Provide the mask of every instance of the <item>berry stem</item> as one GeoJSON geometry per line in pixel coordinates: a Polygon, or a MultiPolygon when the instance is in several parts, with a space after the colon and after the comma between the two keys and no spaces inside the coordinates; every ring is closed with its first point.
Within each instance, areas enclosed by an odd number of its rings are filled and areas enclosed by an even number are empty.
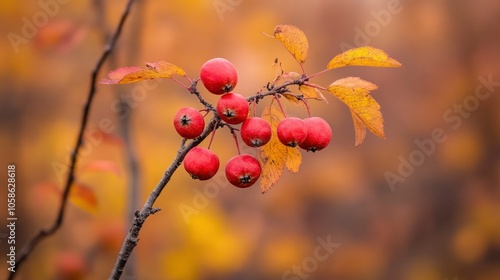
{"type": "Polygon", "coordinates": [[[274,98],[277,102],[281,111],[285,117],[286,118],[287,116],[282,105],[280,100],[279,99],[279,95],[277,94],[276,93],[274,98]]]}
{"type": "Polygon", "coordinates": [[[321,86],[316,84],[312,84],[307,82],[304,82],[304,85],[308,86],[322,90],[327,90],[327,88],[321,86]]]}
{"type": "Polygon", "coordinates": [[[235,142],[237,149],[238,155],[241,155],[239,144],[239,142],[236,134],[234,129],[230,128],[230,131],[235,141],[235,142]]]}
{"type": "Polygon", "coordinates": [[[202,116],[205,117],[206,117],[210,111],[210,110],[206,108],[204,109],[199,110],[200,112],[204,112],[206,113],[202,116]]]}
{"type": "Polygon", "coordinates": [[[219,125],[215,125],[213,129],[209,143],[207,149],[210,149],[212,143],[216,133],[217,129],[219,125]]]}
{"type": "Polygon", "coordinates": [[[306,99],[302,97],[302,98],[299,99],[304,103],[304,105],[306,106],[307,114],[308,112],[308,117],[311,117],[310,107],[307,100],[306,99]]]}

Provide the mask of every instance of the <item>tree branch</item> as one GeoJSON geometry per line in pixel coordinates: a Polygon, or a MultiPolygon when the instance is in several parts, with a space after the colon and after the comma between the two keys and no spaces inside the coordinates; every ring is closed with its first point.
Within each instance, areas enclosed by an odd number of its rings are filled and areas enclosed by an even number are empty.
{"type": "Polygon", "coordinates": [[[185,145],[186,140],[183,140],[175,158],[165,172],[161,179],[148,198],[141,210],[136,212],[132,225],[125,239],[110,277],[109,280],[118,280],[122,274],[128,259],[139,240],[138,237],[140,231],[144,223],[149,216],[159,211],[159,209],[152,207],[164,188],[168,183],[174,173],[181,164],[185,156],[190,150],[198,145],[209,136],[220,121],[219,117],[216,114],[210,121],[200,136],[192,141],[185,145]]]}
{"type": "MultiPolygon", "coordinates": [[[[180,166],[186,155],[190,150],[198,145],[208,137],[215,129],[226,126],[226,124],[221,125],[221,120],[212,104],[205,100],[197,89],[197,84],[200,79],[195,79],[187,90],[198,98],[199,102],[204,105],[206,109],[213,112],[214,116],[199,137],[190,142],[186,146],[186,138],[182,141],[180,147],[177,152],[177,155],[168,168],[149,196],[142,209],[136,212],[131,226],[119,252],[115,265],[111,273],[109,280],[119,280],[129,259],[132,252],[137,245],[139,240],[138,236],[141,229],[147,218],[153,214],[157,213],[161,209],[153,208],[155,202],[179,166],[180,166]]],[[[270,88],[268,92],[260,93],[256,95],[247,97],[248,102],[257,102],[267,96],[274,96],[277,94],[282,94],[289,91],[287,86],[296,85],[302,85],[309,79],[306,75],[298,79],[281,84],[281,85],[270,88]]],[[[234,127],[227,125],[231,130],[234,134],[234,127]]]]}
{"type": "MultiPolygon", "coordinates": [[[[93,99],[96,92],[97,76],[107,58],[113,49],[121,33],[126,20],[130,12],[134,0],[128,0],[118,25],[112,37],[107,45],[106,45],[91,74],[91,80],[87,100],[84,107],[83,114],[75,146],[70,158],[71,158],[69,170],[64,188],[60,207],[54,224],[49,228],[40,230],[38,234],[33,237],[23,248],[20,253],[16,265],[16,270],[18,271],[27,258],[40,242],[54,234],[61,226],[65,215],[65,211],[70,191],[75,178],[75,169],[78,157],[79,150],[83,143],[83,137],[87,124],[93,99]]],[[[8,278],[10,280],[14,279],[15,275],[15,272],[10,272],[8,278]]]]}

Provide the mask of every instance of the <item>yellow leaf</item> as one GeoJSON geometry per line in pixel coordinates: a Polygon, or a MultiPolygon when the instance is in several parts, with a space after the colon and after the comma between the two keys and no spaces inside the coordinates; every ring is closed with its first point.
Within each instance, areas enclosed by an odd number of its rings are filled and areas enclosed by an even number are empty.
{"type": "Polygon", "coordinates": [[[300,85],[299,88],[300,92],[303,94],[304,98],[309,99],[313,99],[322,101],[323,100],[327,101],[326,100],[320,90],[314,87],[306,85],[300,85]]]}
{"type": "Polygon", "coordinates": [[[185,71],[177,66],[167,62],[163,61],[157,61],[159,62],[147,63],[146,62],[146,66],[150,69],[154,70],[155,71],[164,78],[172,78],[173,75],[186,76],[186,75],[185,71]]]}
{"type": "Polygon", "coordinates": [[[277,183],[279,180],[285,167],[290,171],[295,173],[298,172],[302,159],[300,151],[296,148],[288,147],[282,144],[278,139],[276,131],[278,123],[285,117],[280,110],[273,106],[269,106],[264,109],[262,117],[271,124],[273,134],[269,143],[262,147],[259,152],[259,158],[262,168],[260,183],[262,193],[265,193],[271,189],[273,185],[277,183]]]}
{"type": "Polygon", "coordinates": [[[163,61],[157,61],[159,62],[146,63],[147,68],[143,69],[136,67],[131,67],[119,68],[109,73],[108,76],[109,79],[103,79],[99,82],[102,84],[124,84],[136,82],[148,79],[164,78],[171,79],[173,75],[186,76],[186,72],[177,66],[167,62],[163,61]]]}
{"type": "Polygon", "coordinates": [[[355,136],[355,145],[356,147],[360,145],[364,140],[366,136],[366,128],[362,120],[355,114],[351,111],[352,119],[353,117],[355,136]]]}
{"type": "Polygon", "coordinates": [[[69,201],[76,206],[90,213],[95,214],[97,211],[97,205],[98,207],[97,199],[93,190],[87,186],[80,183],[75,183],[72,187],[69,198],[69,201]]]}
{"type": "Polygon", "coordinates": [[[364,129],[365,125],[372,133],[382,138],[385,138],[383,126],[383,118],[380,110],[380,106],[370,94],[370,90],[375,90],[377,86],[369,82],[357,77],[350,77],[338,80],[337,80],[328,87],[328,91],[337,97],[349,107],[353,116],[356,136],[356,146],[362,142],[366,133],[364,129]]]}
{"type": "Polygon", "coordinates": [[[285,163],[285,166],[290,172],[295,173],[299,172],[299,170],[302,160],[302,156],[298,148],[287,147],[285,146],[287,150],[287,159],[285,163]]]}
{"type": "Polygon", "coordinates": [[[288,93],[283,93],[285,94],[282,94],[285,98],[295,105],[300,106],[302,106],[301,105],[305,107],[304,103],[296,96],[292,94],[288,93]]]}
{"type": "Polygon", "coordinates": [[[301,65],[306,61],[308,54],[308,49],[309,47],[307,38],[304,32],[298,28],[292,25],[277,25],[274,30],[273,36],[281,42],[285,47],[295,58],[301,65]]]}
{"type": "Polygon", "coordinates": [[[343,53],[338,55],[331,60],[328,64],[327,68],[332,69],[347,66],[361,66],[384,67],[400,67],[401,63],[390,57],[382,50],[367,46],[348,50],[343,53]]]}
{"type": "Polygon", "coordinates": [[[327,102],[326,98],[323,95],[318,89],[311,86],[304,85],[300,85],[302,86],[299,86],[299,90],[302,94],[302,99],[293,94],[289,93],[283,93],[282,96],[283,96],[288,100],[295,105],[300,106],[307,108],[307,107],[304,102],[305,100],[303,99],[311,99],[323,101],[327,102]]]}

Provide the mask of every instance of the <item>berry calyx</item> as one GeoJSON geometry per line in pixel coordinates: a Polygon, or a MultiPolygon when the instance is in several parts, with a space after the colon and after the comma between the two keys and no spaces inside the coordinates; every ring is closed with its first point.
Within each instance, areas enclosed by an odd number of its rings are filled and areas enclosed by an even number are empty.
{"type": "Polygon", "coordinates": [[[270,141],[272,134],[271,126],[267,121],[262,118],[258,117],[253,117],[244,121],[241,127],[241,135],[242,139],[248,146],[253,147],[260,147],[266,144],[270,141]]]}
{"type": "Polygon", "coordinates": [[[217,106],[217,111],[222,120],[229,124],[237,124],[241,123],[247,119],[248,114],[249,110],[249,106],[248,102],[245,97],[239,94],[235,93],[227,93],[221,97],[218,101],[217,106]]]}
{"type": "Polygon", "coordinates": [[[190,174],[193,179],[203,180],[207,180],[212,178],[217,172],[219,167],[219,159],[217,155],[212,151],[202,147],[195,147],[189,151],[185,157],[183,165],[186,171],[190,174]]]}
{"type": "Polygon", "coordinates": [[[307,136],[307,127],[303,120],[295,117],[289,117],[280,121],[277,127],[277,135],[281,143],[287,146],[294,147],[303,143],[307,136]]]}
{"type": "Polygon", "coordinates": [[[221,95],[230,91],[233,90],[237,83],[238,79],[237,72],[233,64],[229,61],[223,58],[215,58],[209,60],[202,65],[200,73],[200,78],[203,84],[207,89],[210,92],[217,95],[221,95]]]}
{"type": "Polygon", "coordinates": [[[205,126],[205,122],[203,117],[201,113],[197,110],[193,108],[185,107],[187,108],[182,108],[175,114],[173,122],[174,123],[174,127],[178,134],[182,137],[188,139],[193,139],[201,135],[203,131],[205,126]]]}
{"type": "Polygon", "coordinates": [[[332,131],[328,123],[323,119],[319,117],[311,117],[303,120],[307,127],[307,136],[305,140],[298,146],[305,150],[314,152],[319,151],[327,147],[331,140],[332,136],[332,131]]]}
{"type": "Polygon", "coordinates": [[[240,188],[247,188],[253,185],[257,181],[260,176],[261,172],[261,168],[260,164],[257,159],[252,156],[248,154],[242,154],[234,157],[229,160],[226,166],[225,170],[225,174],[228,181],[233,185],[240,188]]]}

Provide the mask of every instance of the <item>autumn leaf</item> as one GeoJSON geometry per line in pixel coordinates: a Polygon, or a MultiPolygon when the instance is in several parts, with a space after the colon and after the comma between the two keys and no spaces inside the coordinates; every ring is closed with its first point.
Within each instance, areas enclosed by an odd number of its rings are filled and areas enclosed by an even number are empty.
{"type": "Polygon", "coordinates": [[[121,174],[121,170],[116,163],[112,161],[102,160],[97,160],[88,163],[82,166],[81,171],[84,172],[94,171],[103,172],[107,172],[112,173],[118,176],[122,175],[121,174]]]}
{"type": "Polygon", "coordinates": [[[361,119],[355,114],[351,111],[352,118],[353,118],[355,134],[355,145],[356,147],[363,143],[364,140],[366,136],[366,127],[361,119]]]}
{"type": "Polygon", "coordinates": [[[270,142],[262,147],[259,152],[259,158],[262,168],[260,183],[262,193],[265,193],[271,189],[273,185],[278,182],[282,174],[284,168],[286,168],[290,171],[295,173],[298,172],[302,159],[300,151],[296,148],[288,147],[282,144],[278,139],[276,131],[278,123],[285,117],[280,110],[273,106],[269,106],[264,109],[262,117],[270,123],[273,133],[270,142]]]}
{"type": "Polygon", "coordinates": [[[78,25],[75,20],[61,19],[56,20],[52,20],[45,25],[40,27],[34,38],[36,47],[46,50],[55,50],[64,53],[74,48],[80,44],[88,33],[88,28],[85,26],[78,25]]]}
{"type": "MultiPolygon", "coordinates": [[[[95,214],[98,209],[98,205],[97,198],[93,190],[89,187],[81,183],[77,182],[72,185],[68,199],[70,203],[83,210],[90,213],[95,214]]],[[[35,194],[38,198],[36,203],[45,202],[49,198],[53,199],[54,198],[61,199],[63,192],[60,186],[52,182],[45,182],[37,184],[34,188],[35,194]]]]}
{"type": "Polygon", "coordinates": [[[305,107],[305,105],[302,100],[299,99],[296,95],[288,93],[285,93],[281,95],[286,98],[288,100],[295,105],[299,106],[301,105],[305,107]]]}
{"type": "Polygon", "coordinates": [[[307,108],[305,101],[306,99],[310,99],[324,101],[328,102],[327,101],[325,97],[323,95],[318,89],[311,86],[304,85],[300,85],[302,86],[299,86],[299,90],[302,94],[302,96],[298,96],[290,93],[283,93],[282,96],[283,96],[294,105],[301,106],[305,108],[307,108]]]}
{"type": "Polygon", "coordinates": [[[281,42],[285,47],[294,57],[301,65],[306,61],[308,54],[308,50],[309,46],[307,38],[304,32],[298,28],[292,25],[277,25],[274,30],[273,36],[281,42]]]}
{"type": "Polygon", "coordinates": [[[299,91],[302,93],[304,98],[307,99],[311,99],[323,101],[323,100],[326,101],[326,100],[323,95],[318,88],[313,87],[313,86],[306,85],[303,85],[299,86],[299,91]]]}
{"type": "Polygon", "coordinates": [[[144,69],[136,67],[129,67],[119,68],[109,73],[108,76],[109,79],[103,79],[99,82],[102,84],[125,84],[137,82],[148,79],[164,78],[171,79],[173,75],[186,76],[186,72],[177,66],[167,62],[163,61],[157,61],[159,62],[146,63],[146,68],[144,69]]]}
{"type": "Polygon", "coordinates": [[[81,183],[75,183],[72,187],[69,198],[69,201],[74,205],[81,209],[93,214],[97,212],[98,207],[97,199],[93,190],[89,187],[81,183]]]}
{"type": "Polygon", "coordinates": [[[384,67],[400,67],[401,65],[399,62],[392,58],[391,58],[382,50],[367,46],[348,50],[343,53],[338,55],[331,60],[328,64],[327,69],[332,69],[347,66],[361,66],[384,67]]]}
{"type": "Polygon", "coordinates": [[[357,146],[362,143],[365,137],[367,128],[373,133],[381,138],[385,138],[383,126],[383,118],[380,110],[380,106],[370,94],[370,90],[375,90],[377,86],[369,82],[357,77],[350,77],[338,80],[337,80],[328,87],[328,91],[345,103],[350,109],[353,117],[355,132],[355,145],[357,146]]]}

